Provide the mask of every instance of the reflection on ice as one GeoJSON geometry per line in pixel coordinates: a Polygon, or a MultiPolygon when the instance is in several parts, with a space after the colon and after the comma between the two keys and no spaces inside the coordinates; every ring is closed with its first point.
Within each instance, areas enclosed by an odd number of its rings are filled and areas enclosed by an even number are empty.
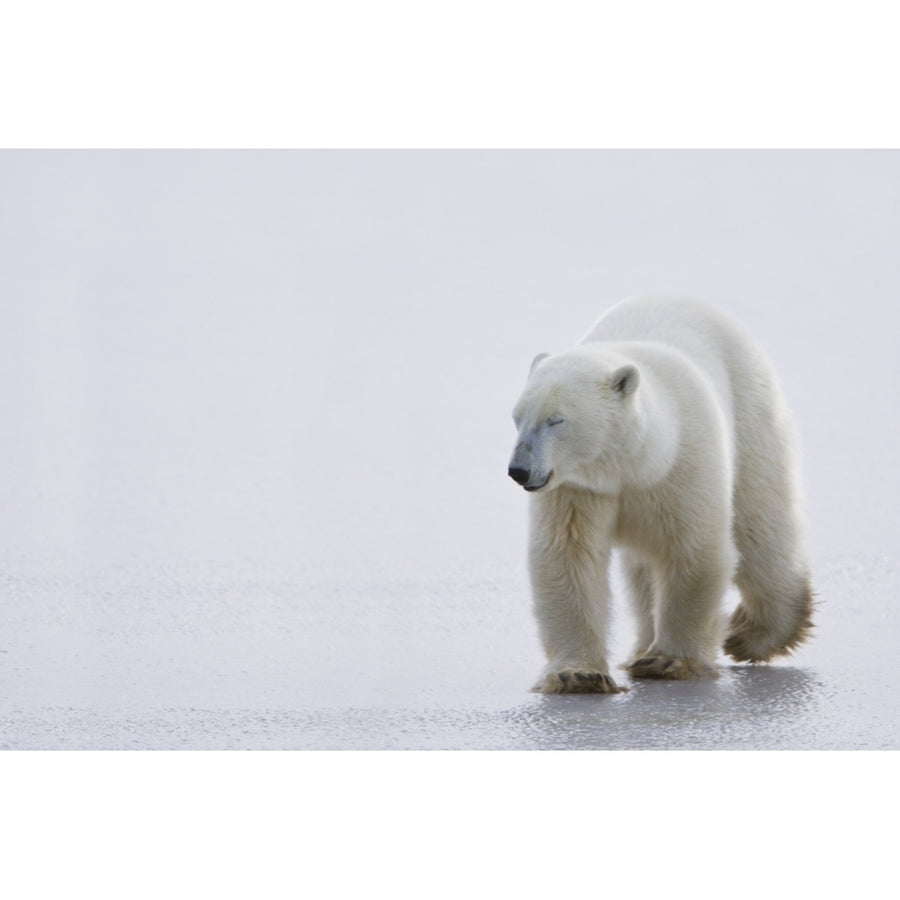
{"type": "MultiPolygon", "coordinates": [[[[610,698],[541,696],[536,704],[523,705],[509,717],[520,722],[541,749],[775,749],[789,749],[792,733],[803,730],[806,717],[813,711],[818,684],[813,675],[801,669],[786,667],[725,667],[720,678],[693,682],[665,681],[641,681],[630,685],[629,693],[610,698]]],[[[797,747],[806,746],[808,737],[798,737],[797,747]]]]}

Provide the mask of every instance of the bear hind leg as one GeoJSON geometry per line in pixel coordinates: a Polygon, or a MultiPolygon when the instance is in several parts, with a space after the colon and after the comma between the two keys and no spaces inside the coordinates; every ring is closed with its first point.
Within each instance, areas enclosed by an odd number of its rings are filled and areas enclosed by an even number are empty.
{"type": "MultiPolygon", "coordinates": [[[[741,601],[731,618],[724,646],[725,652],[738,662],[766,662],[775,657],[789,654],[809,637],[812,629],[813,595],[801,542],[800,524],[790,504],[787,509],[781,508],[781,516],[772,513],[780,509],[773,499],[768,518],[743,514],[735,519],[735,540],[741,556],[734,582],[741,593],[741,601]]],[[[790,498],[790,485],[786,482],[783,486],[784,493],[790,498]]],[[[758,487],[757,498],[763,492],[758,487]]]]}
{"type": "Polygon", "coordinates": [[[773,583],[771,578],[761,579],[750,574],[742,567],[735,580],[743,598],[731,618],[723,650],[736,661],[754,663],[767,662],[776,657],[788,655],[809,638],[812,629],[813,596],[808,576],[796,575],[781,583],[773,583]]]}
{"type": "Polygon", "coordinates": [[[725,652],[738,662],[764,662],[790,653],[811,635],[814,604],[802,536],[803,526],[798,510],[797,479],[792,442],[786,420],[772,414],[756,422],[746,442],[755,445],[758,452],[756,459],[766,459],[765,466],[748,457],[740,458],[737,469],[734,500],[734,541],[741,556],[734,581],[741,594],[741,602],[731,618],[724,646],[725,652]]]}
{"type": "Polygon", "coordinates": [[[638,631],[638,635],[631,657],[631,662],[645,655],[653,642],[655,631],[654,621],[655,617],[656,594],[651,566],[639,560],[627,551],[623,556],[624,570],[627,582],[628,594],[638,631]]]}

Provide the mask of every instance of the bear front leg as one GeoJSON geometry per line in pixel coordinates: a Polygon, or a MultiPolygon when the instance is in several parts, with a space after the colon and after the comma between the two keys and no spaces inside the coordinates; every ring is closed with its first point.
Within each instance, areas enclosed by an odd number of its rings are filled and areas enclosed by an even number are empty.
{"type": "Polygon", "coordinates": [[[663,580],[663,588],[657,602],[655,635],[650,647],[627,665],[628,674],[636,678],[655,678],[681,680],[718,676],[718,669],[715,662],[718,642],[720,601],[727,587],[731,569],[730,562],[731,555],[727,547],[723,553],[710,555],[714,561],[708,564],[700,574],[682,572],[670,568],[663,580]]]}
{"type": "Polygon", "coordinates": [[[607,660],[607,640],[609,596],[608,577],[613,511],[608,505],[577,496],[569,496],[570,492],[561,488],[546,497],[535,498],[530,553],[530,567],[535,609],[541,640],[549,662],[532,690],[543,693],[618,693],[624,690],[611,677],[607,660]]]}

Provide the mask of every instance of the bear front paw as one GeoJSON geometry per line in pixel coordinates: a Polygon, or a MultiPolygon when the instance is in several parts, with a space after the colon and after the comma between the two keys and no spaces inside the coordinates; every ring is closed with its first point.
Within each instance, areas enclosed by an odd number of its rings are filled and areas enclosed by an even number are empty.
{"type": "Polygon", "coordinates": [[[656,678],[676,680],[717,677],[718,673],[716,667],[693,659],[676,657],[672,657],[659,653],[640,657],[628,664],[627,669],[631,676],[635,678],[656,678]]]}
{"type": "Polygon", "coordinates": [[[618,685],[609,674],[596,670],[567,668],[546,673],[532,689],[535,692],[552,694],[575,693],[590,693],[613,694],[623,692],[628,689],[618,685]]]}

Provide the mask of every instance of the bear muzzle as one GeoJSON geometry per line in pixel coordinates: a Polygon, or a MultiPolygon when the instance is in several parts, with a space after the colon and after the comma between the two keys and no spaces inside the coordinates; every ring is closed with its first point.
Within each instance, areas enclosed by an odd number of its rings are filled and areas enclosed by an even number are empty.
{"type": "Polygon", "coordinates": [[[530,472],[522,468],[511,466],[508,471],[509,476],[519,485],[523,486],[530,480],[530,472]]]}
{"type": "Polygon", "coordinates": [[[532,474],[529,470],[514,466],[510,466],[508,472],[509,476],[527,491],[532,492],[537,491],[546,486],[550,479],[552,472],[539,484],[534,484],[530,483],[532,474]]]}

